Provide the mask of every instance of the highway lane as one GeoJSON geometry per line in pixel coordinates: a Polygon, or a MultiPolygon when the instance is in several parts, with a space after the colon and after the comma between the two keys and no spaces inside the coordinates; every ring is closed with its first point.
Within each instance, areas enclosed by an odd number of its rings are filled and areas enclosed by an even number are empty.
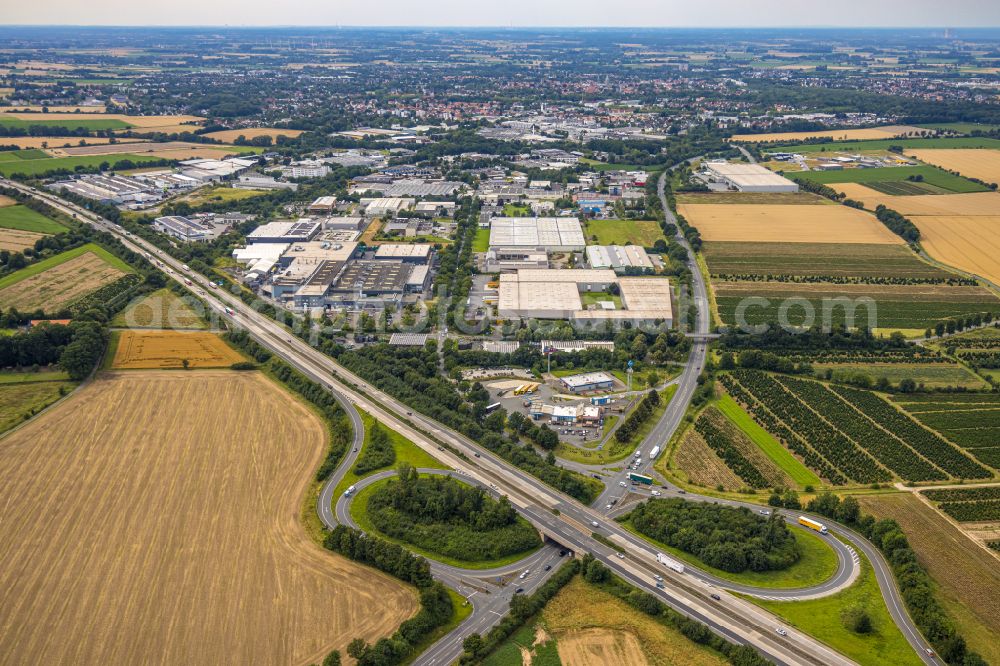
{"type": "MultiPolygon", "coordinates": [[[[563,545],[579,552],[600,551],[604,547],[588,534],[588,518],[602,527],[613,528],[604,517],[503,461],[463,436],[424,416],[407,412],[406,406],[370,386],[297,338],[292,337],[282,326],[255,311],[233,295],[210,289],[206,299],[214,309],[221,312],[224,304],[232,310],[233,323],[247,329],[255,339],[308,376],[332,388],[331,379],[349,400],[431,452],[440,441],[458,453],[449,455],[457,465],[465,464],[476,478],[497,484],[515,503],[527,504],[536,526],[563,545]]],[[[710,600],[706,591],[683,586],[658,589],[653,585],[651,572],[658,571],[656,563],[640,562],[639,567],[645,574],[637,575],[634,561],[627,569],[616,557],[601,558],[613,571],[660,598],[680,612],[698,619],[720,634],[736,642],[750,644],[777,663],[850,663],[809,637],[791,629],[784,637],[772,633],[778,620],[757,608],[735,603],[723,609],[710,600]],[[827,661],[819,660],[815,655],[828,655],[827,661]]],[[[46,193],[32,193],[52,206],[82,217],[98,227],[116,234],[130,249],[155,253],[169,266],[180,271],[179,263],[141,239],[122,238],[122,230],[90,213],[46,193]]],[[[630,548],[642,548],[635,536],[624,537],[630,548]]],[[[200,275],[190,275],[198,286],[207,286],[207,280],[200,275]]],[[[181,276],[172,274],[173,278],[183,284],[181,276]]]]}

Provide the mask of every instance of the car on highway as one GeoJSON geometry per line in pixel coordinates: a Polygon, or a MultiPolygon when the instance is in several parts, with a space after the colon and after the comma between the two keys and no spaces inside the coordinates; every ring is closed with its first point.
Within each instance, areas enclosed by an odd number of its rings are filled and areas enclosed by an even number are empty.
{"type": "Polygon", "coordinates": [[[559,557],[563,557],[566,555],[566,551],[564,550],[560,550],[559,553],[559,557]]]}
{"type": "Polygon", "coordinates": [[[606,511],[607,510],[609,510],[613,507],[612,506],[610,503],[605,506],[606,511]]]}
{"type": "Polygon", "coordinates": [[[524,592],[524,588],[520,587],[515,590],[515,594],[519,594],[524,592]]]}
{"type": "Polygon", "coordinates": [[[720,601],[721,599],[720,595],[713,593],[710,596],[713,600],[720,601]]]}
{"type": "Polygon", "coordinates": [[[530,573],[530,569],[528,570],[526,570],[520,574],[519,578],[522,579],[526,578],[529,573],[530,573]]]}
{"type": "Polygon", "coordinates": [[[625,554],[622,552],[617,552],[616,555],[619,559],[625,559],[625,554]]]}
{"type": "Polygon", "coordinates": [[[775,632],[782,636],[787,636],[788,634],[787,630],[786,630],[782,627],[777,627],[775,632]]]}
{"type": "Polygon", "coordinates": [[[758,511],[760,512],[759,513],[764,516],[770,516],[771,514],[770,510],[762,509],[758,511]]]}
{"type": "Polygon", "coordinates": [[[652,496],[660,496],[663,494],[659,491],[657,490],[652,490],[651,493],[652,496]]]}
{"type": "Polygon", "coordinates": [[[549,571],[552,569],[552,565],[546,565],[544,568],[545,571],[549,571]]]}
{"type": "Polygon", "coordinates": [[[686,494],[686,491],[683,489],[679,489],[677,490],[678,494],[686,494]]]}
{"type": "Polygon", "coordinates": [[[591,523],[592,527],[597,528],[599,528],[599,523],[596,521],[592,521],[591,523]]]}
{"type": "Polygon", "coordinates": [[[624,481],[620,481],[619,484],[622,487],[627,487],[627,483],[624,481]]]}
{"type": "Polygon", "coordinates": [[[657,581],[662,581],[663,579],[664,578],[660,575],[658,574],[654,576],[654,579],[657,581]]]}

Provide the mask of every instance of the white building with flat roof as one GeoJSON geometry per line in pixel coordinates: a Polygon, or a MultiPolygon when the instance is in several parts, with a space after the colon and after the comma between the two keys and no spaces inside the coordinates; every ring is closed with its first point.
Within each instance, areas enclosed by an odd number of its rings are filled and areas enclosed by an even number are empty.
{"type": "Polygon", "coordinates": [[[719,162],[705,162],[703,166],[707,174],[715,180],[726,184],[730,187],[742,192],[799,192],[798,184],[773,172],[758,164],[719,162]]]}
{"type": "Polygon", "coordinates": [[[578,218],[572,217],[495,217],[490,220],[490,239],[489,244],[491,248],[522,248],[543,249],[555,252],[582,251],[586,245],[583,229],[578,218]]]}
{"type": "Polygon", "coordinates": [[[593,245],[585,247],[588,265],[592,268],[609,268],[615,270],[624,270],[630,268],[653,270],[653,265],[645,249],[640,246],[634,245],[618,246],[620,245],[600,246],[593,245]]]}

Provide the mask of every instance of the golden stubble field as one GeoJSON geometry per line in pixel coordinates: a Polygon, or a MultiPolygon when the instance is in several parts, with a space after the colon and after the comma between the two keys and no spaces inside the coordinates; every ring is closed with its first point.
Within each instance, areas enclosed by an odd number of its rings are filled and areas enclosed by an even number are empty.
{"type": "Polygon", "coordinates": [[[326,445],[324,425],[296,400],[258,373],[223,371],[170,373],[150,372],[104,374],[51,411],[0,441],[0,664],[206,664],[308,664],[359,636],[370,641],[389,634],[418,608],[416,594],[395,580],[325,551],[311,541],[298,519],[302,498],[326,445]]]}
{"type": "Polygon", "coordinates": [[[28,312],[38,309],[43,309],[48,312],[56,312],[64,306],[69,305],[83,296],[126,275],[123,271],[109,264],[93,252],[86,252],[80,255],[46,270],[41,273],[28,277],[0,290],[0,307],[6,308],[15,307],[22,312],[28,312]]]}
{"type": "Polygon", "coordinates": [[[813,138],[823,138],[827,137],[835,141],[842,140],[871,140],[888,139],[911,134],[922,134],[928,130],[910,126],[885,126],[876,128],[831,130],[827,131],[799,132],[736,135],[732,137],[731,141],[756,143],[767,142],[792,142],[805,140],[813,138]]]}
{"type": "Polygon", "coordinates": [[[928,195],[900,196],[886,195],[864,185],[855,183],[842,183],[831,186],[849,198],[863,203],[866,208],[873,210],[880,204],[892,209],[904,215],[996,215],[1000,214],[1000,192],[982,192],[928,195]]]}
{"type": "Polygon", "coordinates": [[[910,218],[921,232],[921,244],[928,254],[941,262],[987,279],[1000,286],[1000,211],[995,215],[961,216],[915,216],[910,218]]]}
{"type": "Polygon", "coordinates": [[[925,162],[949,170],[959,172],[962,176],[976,178],[987,183],[1000,183],[1000,150],[986,149],[907,149],[905,153],[925,162]]]}
{"type": "Polygon", "coordinates": [[[245,360],[240,354],[224,343],[218,335],[209,332],[142,330],[127,330],[121,332],[112,365],[116,369],[158,369],[181,368],[185,358],[191,368],[212,368],[227,367],[237,362],[245,360]]]}
{"type": "Polygon", "coordinates": [[[21,251],[29,247],[33,247],[37,240],[46,236],[45,234],[14,229],[6,229],[0,228],[0,249],[15,251],[21,251]]]}
{"type": "Polygon", "coordinates": [[[869,213],[845,206],[788,205],[692,204],[678,204],[678,212],[697,228],[705,241],[763,242],[784,243],[859,243],[903,244],[903,240],[894,234],[869,213]]]}

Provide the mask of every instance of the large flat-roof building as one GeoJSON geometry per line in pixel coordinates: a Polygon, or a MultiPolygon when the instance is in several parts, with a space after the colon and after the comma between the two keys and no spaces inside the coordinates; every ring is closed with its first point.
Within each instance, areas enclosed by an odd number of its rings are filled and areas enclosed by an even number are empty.
{"type": "Polygon", "coordinates": [[[289,221],[277,222],[270,222],[262,225],[247,235],[247,242],[251,244],[258,243],[291,243],[308,241],[313,238],[321,227],[321,223],[307,218],[294,222],[289,221]]]}
{"type": "Polygon", "coordinates": [[[598,390],[610,390],[614,385],[614,378],[609,374],[605,372],[588,372],[564,377],[560,379],[561,384],[568,390],[574,392],[582,392],[598,390]]]}
{"type": "Polygon", "coordinates": [[[554,252],[562,252],[581,251],[587,245],[579,219],[574,217],[557,218],[553,217],[494,217],[490,222],[490,239],[489,244],[491,248],[520,249],[543,249],[554,252]]]}
{"type": "Polygon", "coordinates": [[[163,216],[155,219],[152,226],[155,230],[177,239],[185,241],[206,241],[215,235],[213,227],[198,222],[182,216],[163,216]]]}
{"type": "Polygon", "coordinates": [[[414,244],[383,244],[378,246],[374,255],[374,259],[379,260],[392,260],[401,261],[405,263],[420,264],[427,264],[432,256],[433,245],[429,244],[412,243],[414,244]]]}
{"type": "Polygon", "coordinates": [[[708,162],[703,165],[705,170],[711,178],[724,183],[732,188],[742,192],[799,192],[798,184],[773,172],[762,166],[757,164],[718,162],[708,162]]]}
{"type": "Polygon", "coordinates": [[[617,246],[619,245],[601,246],[592,245],[586,247],[587,262],[591,268],[609,268],[619,272],[627,271],[628,269],[653,270],[653,264],[644,248],[636,245],[617,246]]]}
{"type": "Polygon", "coordinates": [[[549,269],[528,269],[501,275],[498,293],[498,314],[502,318],[589,320],[646,321],[661,322],[671,327],[673,322],[670,284],[668,278],[652,277],[619,277],[613,270],[603,269],[569,270],[549,269]],[[607,293],[613,284],[617,285],[621,308],[615,306],[615,297],[609,293],[606,299],[590,298],[591,304],[585,307],[581,293],[607,293]]]}

